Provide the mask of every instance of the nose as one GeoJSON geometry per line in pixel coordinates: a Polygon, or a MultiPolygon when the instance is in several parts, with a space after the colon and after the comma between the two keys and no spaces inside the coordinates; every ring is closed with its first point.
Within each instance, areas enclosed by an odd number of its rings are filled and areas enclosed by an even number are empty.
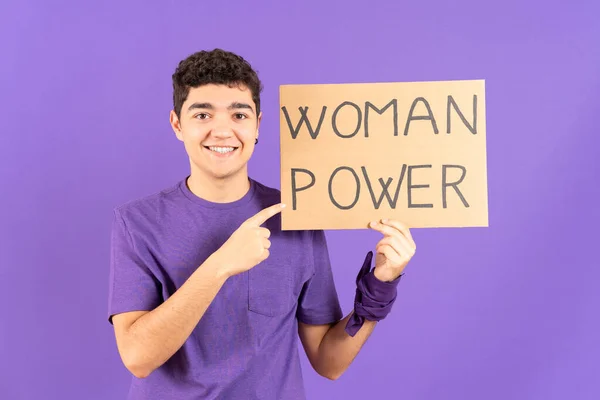
{"type": "Polygon", "coordinates": [[[211,131],[211,135],[217,138],[227,138],[233,136],[233,132],[232,128],[228,122],[228,121],[222,118],[218,118],[220,119],[215,119],[215,123],[211,131]]]}

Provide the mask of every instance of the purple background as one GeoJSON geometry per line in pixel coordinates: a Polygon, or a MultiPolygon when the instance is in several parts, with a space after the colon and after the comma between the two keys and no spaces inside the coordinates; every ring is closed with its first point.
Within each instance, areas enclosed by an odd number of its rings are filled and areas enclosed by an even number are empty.
{"type": "MultiPolygon", "coordinates": [[[[393,314],[381,324],[347,373],[336,383],[320,378],[304,363],[308,399],[600,399],[600,303],[598,250],[600,154],[597,117],[600,110],[600,7],[598,1],[458,1],[382,2],[375,11],[376,2],[319,0],[294,3],[155,1],[118,2],[4,1],[0,7],[0,179],[2,190],[0,196],[0,399],[122,399],[130,381],[117,353],[113,333],[106,319],[110,215],[113,206],[172,184],[189,172],[187,158],[167,123],[171,102],[171,75],[178,61],[195,50],[220,47],[239,52],[257,68],[265,85],[261,142],[251,162],[251,176],[279,188],[278,89],[279,84],[466,79],[486,79],[490,228],[414,230],[419,251],[407,270],[393,314]]],[[[379,235],[364,231],[328,231],[335,278],[345,313],[351,309],[356,269],[379,235]]]]}

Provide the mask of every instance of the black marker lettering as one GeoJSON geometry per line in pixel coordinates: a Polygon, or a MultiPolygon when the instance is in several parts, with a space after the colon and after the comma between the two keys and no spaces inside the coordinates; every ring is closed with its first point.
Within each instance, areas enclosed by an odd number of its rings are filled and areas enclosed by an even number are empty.
{"type": "Polygon", "coordinates": [[[365,104],[365,122],[364,120],[365,137],[369,136],[369,113],[370,107],[381,116],[391,105],[393,112],[394,136],[398,136],[398,114],[397,99],[393,99],[386,105],[381,109],[374,106],[371,102],[367,101],[365,104]]]}
{"type": "Polygon", "coordinates": [[[385,195],[392,209],[395,209],[399,194],[400,189],[402,184],[406,169],[406,164],[403,164],[402,168],[393,199],[391,197],[388,191],[389,186],[393,180],[390,176],[385,183],[382,178],[379,178],[379,182],[382,187],[382,192],[378,201],[376,198],[369,178],[365,167],[361,167],[362,171],[374,205],[375,209],[379,209],[385,195]]]}
{"type": "Polygon", "coordinates": [[[345,101],[338,106],[333,113],[332,118],[332,127],[335,134],[342,138],[350,138],[356,135],[359,131],[362,124],[362,112],[359,106],[349,101],[345,101]],[[355,108],[357,112],[357,124],[355,129],[352,133],[345,135],[339,132],[337,125],[337,114],[343,107],[349,105],[355,108]]]}
{"type": "Polygon", "coordinates": [[[283,106],[282,109],[291,134],[292,139],[296,138],[304,121],[306,123],[307,129],[312,139],[316,139],[318,137],[320,129],[326,113],[327,107],[323,105],[318,125],[314,131],[307,114],[309,107],[306,106],[298,108],[301,114],[301,118],[295,128],[294,128],[287,110],[285,106],[283,106]]]}
{"type": "Polygon", "coordinates": [[[331,175],[328,185],[328,191],[329,197],[332,203],[338,208],[343,210],[347,210],[351,209],[355,206],[359,199],[360,195],[360,183],[359,178],[355,171],[350,167],[342,166],[335,169],[331,175]],[[351,172],[354,177],[356,184],[355,199],[351,204],[347,206],[343,206],[334,199],[332,187],[333,183],[333,180],[337,173],[342,170],[347,170],[351,172]]]}
{"type": "Polygon", "coordinates": [[[297,210],[297,192],[309,189],[310,187],[314,186],[315,182],[315,175],[310,171],[306,169],[298,168],[291,168],[292,194],[292,198],[293,210],[297,210]],[[302,172],[307,174],[311,177],[311,182],[307,185],[300,188],[296,187],[296,172],[302,172]]]}
{"type": "Polygon", "coordinates": [[[426,188],[431,186],[427,184],[421,185],[412,185],[412,170],[422,168],[431,168],[433,165],[415,165],[408,167],[408,180],[407,184],[408,200],[408,208],[433,208],[433,204],[427,203],[429,204],[412,204],[412,189],[422,188],[426,188]]]}
{"type": "Polygon", "coordinates": [[[435,119],[432,112],[429,104],[426,99],[422,97],[417,97],[413,102],[410,109],[405,128],[404,132],[404,136],[407,136],[409,128],[411,121],[416,120],[430,120],[435,134],[439,133],[435,119]],[[423,103],[427,109],[428,115],[426,116],[413,116],[414,110],[418,102],[423,102],[423,103]]]}
{"type": "Polygon", "coordinates": [[[448,186],[452,186],[460,198],[464,206],[468,208],[469,205],[457,186],[462,182],[466,174],[466,169],[464,166],[456,165],[442,165],[442,194],[443,208],[447,208],[447,202],[446,189],[448,186]],[[457,168],[462,170],[462,174],[458,181],[451,183],[447,183],[447,174],[446,170],[449,168],[457,168]]]}
{"type": "Polygon", "coordinates": [[[470,124],[466,119],[451,95],[448,96],[447,111],[447,134],[451,134],[451,106],[455,109],[460,118],[472,134],[477,134],[477,95],[473,95],[473,125],[470,124]]]}

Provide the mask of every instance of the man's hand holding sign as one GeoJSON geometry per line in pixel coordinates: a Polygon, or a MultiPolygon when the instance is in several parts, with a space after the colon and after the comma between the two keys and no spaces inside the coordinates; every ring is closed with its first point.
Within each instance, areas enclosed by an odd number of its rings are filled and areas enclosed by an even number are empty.
{"type": "Polygon", "coordinates": [[[376,245],[375,265],[374,274],[379,280],[386,282],[394,281],[401,275],[405,268],[416,252],[416,246],[408,227],[398,221],[384,219],[380,221],[373,221],[369,226],[385,235],[376,245]]]}

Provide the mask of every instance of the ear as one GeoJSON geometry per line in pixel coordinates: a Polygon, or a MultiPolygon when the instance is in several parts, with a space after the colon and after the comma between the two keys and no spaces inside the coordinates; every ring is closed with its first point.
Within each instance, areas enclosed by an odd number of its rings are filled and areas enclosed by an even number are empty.
{"type": "Polygon", "coordinates": [[[170,123],[172,128],[178,139],[178,140],[183,141],[183,136],[181,130],[181,123],[174,110],[170,110],[170,123]]]}
{"type": "Polygon", "coordinates": [[[256,138],[258,139],[259,131],[260,124],[262,119],[262,111],[261,111],[258,116],[257,119],[257,134],[256,138]]]}

